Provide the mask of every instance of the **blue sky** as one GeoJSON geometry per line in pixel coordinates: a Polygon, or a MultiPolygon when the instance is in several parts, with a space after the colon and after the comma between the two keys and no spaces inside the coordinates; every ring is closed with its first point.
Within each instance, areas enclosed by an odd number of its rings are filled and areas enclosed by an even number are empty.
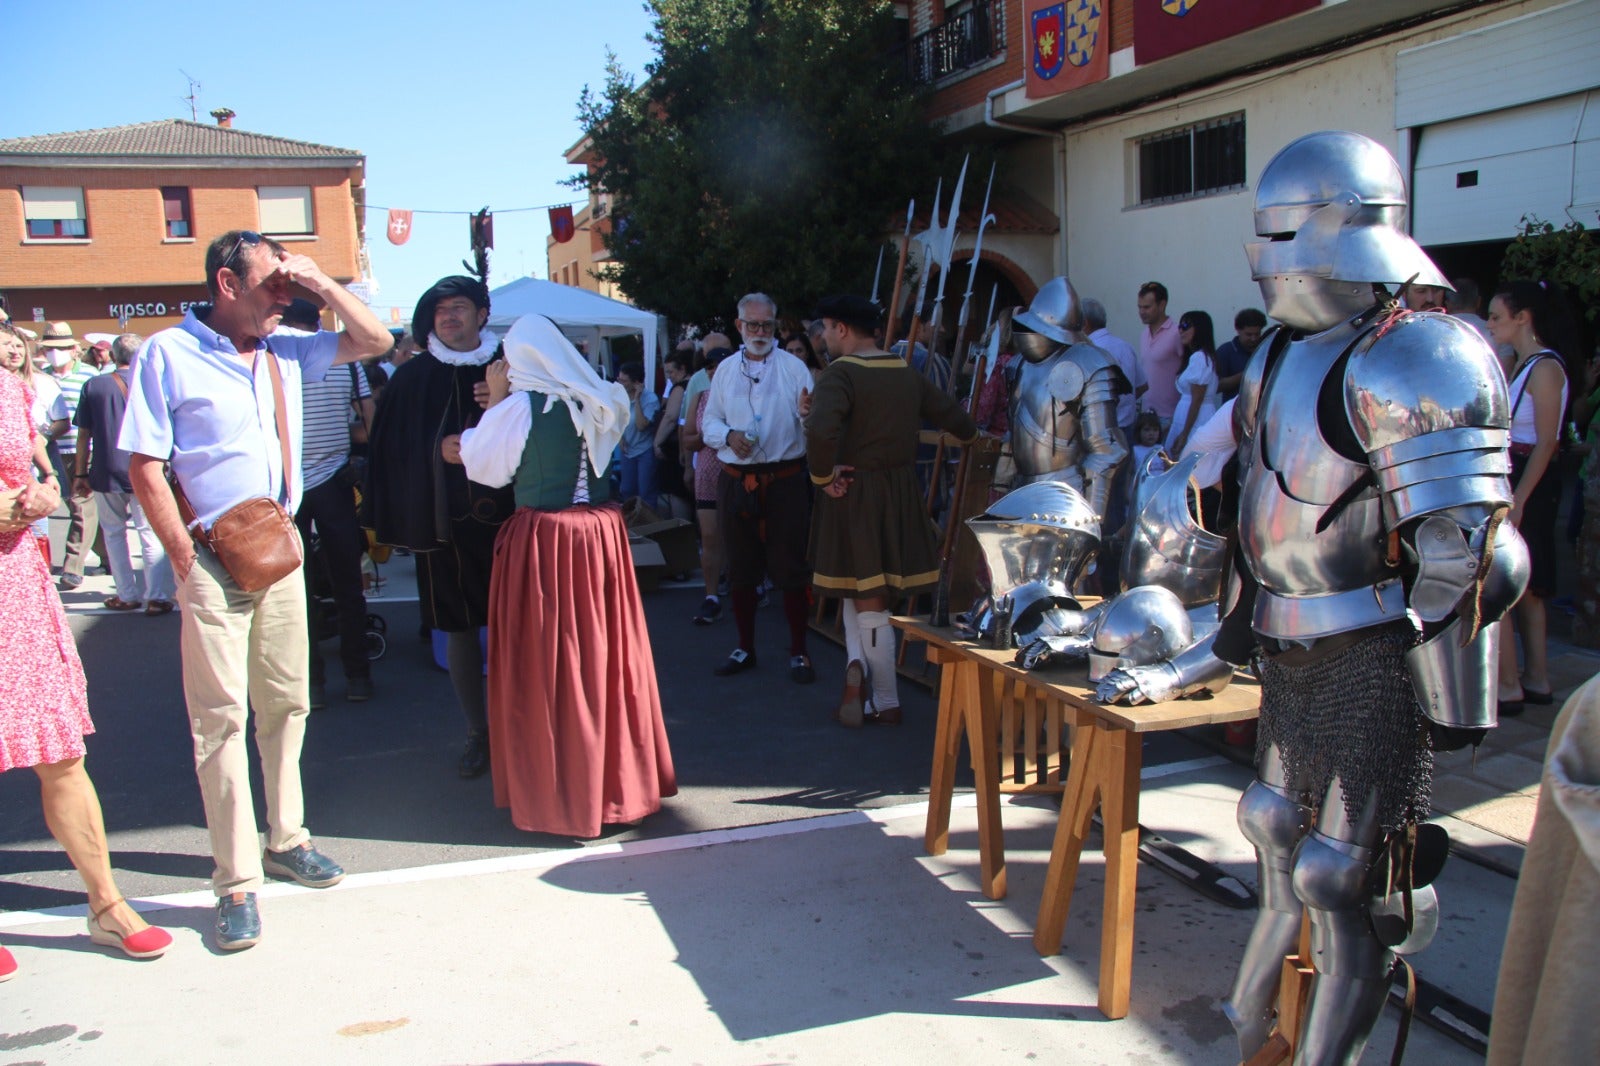
{"type": "MultiPolygon", "coordinates": [[[[367,201],[383,207],[459,211],[517,208],[576,200],[579,194],[559,183],[576,171],[562,156],[580,135],[575,106],[583,85],[602,88],[608,46],[640,81],[652,51],[644,38],[652,23],[640,0],[467,0],[454,4],[325,2],[313,5],[251,5],[175,0],[157,5],[15,0],[5,4],[7,87],[0,99],[0,138],[190,117],[186,72],[199,82],[198,120],[211,123],[210,109],[231,107],[236,128],[358,150],[366,154],[367,201]]],[[[368,245],[379,290],[372,302],[387,323],[391,304],[408,321],[417,296],[438,277],[459,271],[470,250],[466,215],[414,215],[414,236],[399,248],[385,237],[386,212],[367,211],[368,245]]],[[[500,284],[532,272],[545,276],[546,213],[497,213],[490,283],[500,284]]]]}

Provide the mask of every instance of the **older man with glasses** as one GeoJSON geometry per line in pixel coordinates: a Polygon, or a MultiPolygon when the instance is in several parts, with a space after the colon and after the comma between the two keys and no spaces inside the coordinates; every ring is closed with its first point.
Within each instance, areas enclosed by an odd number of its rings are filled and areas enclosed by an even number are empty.
{"type": "Polygon", "coordinates": [[[808,685],[816,675],[807,651],[808,571],[806,560],[810,521],[810,489],[805,473],[804,409],[808,406],[813,378],[803,361],[776,347],[777,307],[771,296],[753,292],[739,300],[737,326],[744,345],[724,361],[712,379],[703,420],[703,437],[724,465],[717,492],[720,526],[729,574],[730,595],[738,633],[738,645],[714,673],[727,677],[756,667],[754,634],[759,585],[765,574],[781,592],[790,636],[790,679],[808,685]]]}
{"type": "Polygon", "coordinates": [[[313,261],[251,231],[230,231],[210,242],[204,262],[212,305],[189,312],[179,325],[154,334],[137,356],[118,447],[131,453],[129,475],[135,492],[170,559],[179,584],[183,681],[197,769],[215,863],[216,944],[225,951],[250,947],[261,935],[255,896],[266,872],[318,889],[338,883],[345,871],[313,846],[305,827],[299,763],[309,701],[305,590],[301,573],[291,572],[264,588],[246,592],[199,535],[241,503],[266,495],[292,514],[300,504],[301,381],[319,381],[334,364],[381,355],[393,340],[368,308],[313,261]],[[291,282],[307,288],[346,323],[346,330],[299,337],[272,336],[291,300],[291,282]],[[246,722],[254,707],[268,822],[266,851],[261,853],[247,763],[246,722]],[[163,469],[169,462],[175,487],[193,508],[193,526],[185,522],[163,469]]]}

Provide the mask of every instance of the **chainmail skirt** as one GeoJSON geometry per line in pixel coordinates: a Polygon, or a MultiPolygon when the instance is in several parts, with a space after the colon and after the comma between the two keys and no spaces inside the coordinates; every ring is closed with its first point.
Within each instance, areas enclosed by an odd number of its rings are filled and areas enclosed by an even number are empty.
{"type": "Polygon", "coordinates": [[[1433,758],[1427,723],[1404,661],[1405,652],[1417,642],[1413,628],[1403,623],[1383,628],[1318,660],[1292,665],[1266,655],[1261,659],[1262,701],[1258,734],[1258,760],[1268,745],[1276,745],[1282,756],[1289,788],[1305,790],[1313,804],[1320,804],[1335,776],[1345,783],[1347,815],[1356,822],[1367,795],[1377,792],[1382,829],[1392,831],[1429,817],[1433,758]]]}

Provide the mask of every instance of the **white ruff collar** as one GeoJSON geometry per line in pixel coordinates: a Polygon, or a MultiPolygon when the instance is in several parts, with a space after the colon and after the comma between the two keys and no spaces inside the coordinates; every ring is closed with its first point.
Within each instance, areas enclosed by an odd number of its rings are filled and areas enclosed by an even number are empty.
{"type": "Polygon", "coordinates": [[[434,334],[429,333],[428,348],[429,352],[443,363],[453,366],[474,366],[487,364],[492,358],[499,345],[499,340],[491,331],[483,330],[480,334],[478,347],[472,351],[462,352],[449,348],[434,334]]]}

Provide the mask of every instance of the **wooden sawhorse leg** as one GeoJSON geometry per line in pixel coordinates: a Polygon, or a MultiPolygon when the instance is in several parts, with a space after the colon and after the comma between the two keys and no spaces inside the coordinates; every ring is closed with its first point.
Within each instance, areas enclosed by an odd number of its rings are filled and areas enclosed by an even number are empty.
{"type": "Polygon", "coordinates": [[[960,669],[961,700],[965,707],[968,745],[973,768],[978,817],[981,887],[986,898],[997,900],[1005,897],[1007,889],[1003,834],[1000,816],[1000,773],[998,745],[1000,710],[997,687],[976,664],[969,661],[960,669]]]}
{"type": "Polygon", "coordinates": [[[934,748],[929,790],[929,806],[925,826],[924,849],[928,855],[941,855],[947,851],[956,762],[964,729],[965,714],[962,706],[958,670],[962,657],[930,643],[927,648],[928,661],[941,664],[934,748]]]}
{"type": "Polygon", "coordinates": [[[1003,899],[1007,891],[1003,839],[999,811],[999,773],[997,743],[999,701],[982,668],[970,658],[929,645],[929,660],[940,663],[942,668],[924,848],[929,855],[943,854],[947,849],[956,764],[963,735],[967,741],[974,770],[975,789],[978,800],[981,888],[987,899],[1003,899]]]}
{"type": "Polygon", "coordinates": [[[1105,879],[1098,1003],[1103,1014],[1112,1020],[1125,1017],[1129,1009],[1137,869],[1139,780],[1142,760],[1142,738],[1125,730],[1108,728],[1092,714],[1073,709],[1074,738],[1065,796],[1045,881],[1034,943],[1041,956],[1059,953],[1080,861],[1095,808],[1102,808],[1105,843],[1105,879]]]}

